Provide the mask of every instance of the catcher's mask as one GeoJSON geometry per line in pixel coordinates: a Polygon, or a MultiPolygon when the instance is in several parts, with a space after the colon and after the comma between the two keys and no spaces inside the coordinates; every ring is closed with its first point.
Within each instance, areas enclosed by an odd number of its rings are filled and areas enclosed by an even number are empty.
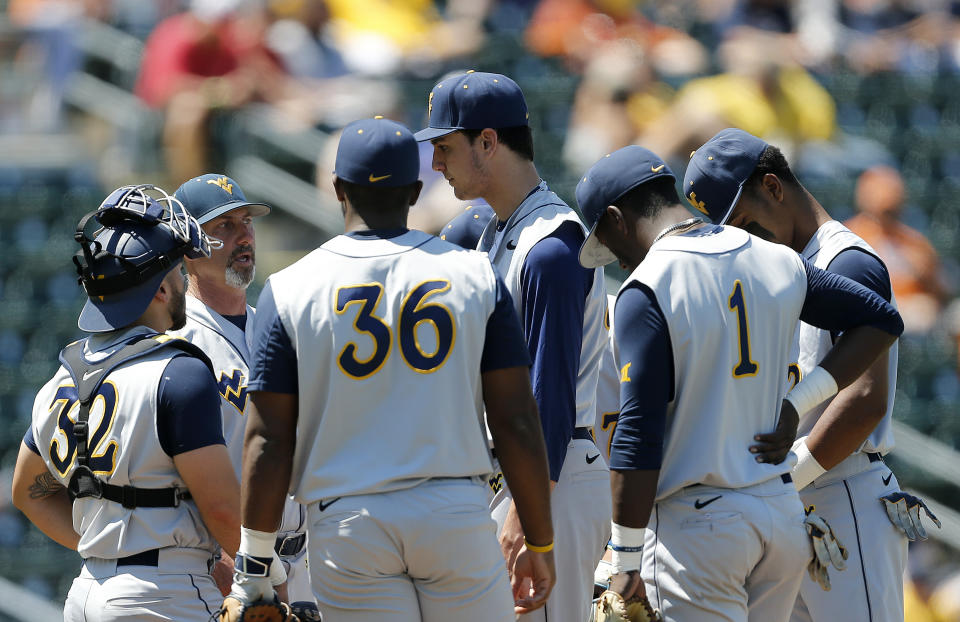
{"type": "Polygon", "coordinates": [[[178,200],[156,186],[142,184],[118,188],[109,195],[96,210],[84,216],[79,222],[74,236],[82,249],[72,258],[88,298],[78,321],[79,328],[88,332],[105,332],[128,326],[145,311],[167,273],[178,265],[184,256],[191,258],[209,257],[212,248],[219,248],[223,243],[204,234],[199,224],[178,200]],[[89,223],[94,220],[101,226],[88,235],[89,223]]]}

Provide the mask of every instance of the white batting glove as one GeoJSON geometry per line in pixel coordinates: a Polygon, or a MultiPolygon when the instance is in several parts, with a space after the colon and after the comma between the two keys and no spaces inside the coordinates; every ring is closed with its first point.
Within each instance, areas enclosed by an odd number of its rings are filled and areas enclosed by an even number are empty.
{"type": "Polygon", "coordinates": [[[831,587],[828,572],[828,567],[832,566],[839,571],[844,570],[846,566],[845,561],[848,557],[848,552],[839,540],[825,519],[814,513],[815,507],[811,505],[806,511],[804,522],[805,527],[811,539],[814,555],[808,566],[808,572],[812,580],[819,584],[824,591],[830,591],[831,587]]]}
{"type": "Polygon", "coordinates": [[[910,541],[927,540],[927,533],[922,523],[920,512],[921,507],[938,528],[942,527],[941,522],[930,510],[923,500],[907,493],[900,491],[883,496],[879,499],[884,505],[887,514],[893,525],[899,529],[910,541]]]}

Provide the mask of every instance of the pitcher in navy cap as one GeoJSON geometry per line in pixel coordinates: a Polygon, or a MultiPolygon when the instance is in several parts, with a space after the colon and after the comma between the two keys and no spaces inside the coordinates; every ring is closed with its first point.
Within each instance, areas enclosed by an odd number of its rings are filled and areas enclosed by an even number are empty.
{"type": "MultiPolygon", "coordinates": [[[[346,125],[338,145],[333,184],[344,213],[345,231],[290,266],[270,276],[259,298],[251,356],[249,389],[254,406],[247,417],[243,488],[252,503],[244,505],[242,555],[270,559],[286,491],[305,506],[312,587],[323,619],[363,622],[368,620],[514,622],[514,612],[541,607],[554,586],[553,537],[547,462],[528,374],[530,359],[510,294],[486,256],[406,226],[408,211],[420,194],[418,147],[412,133],[397,122],[375,117],[346,125]],[[519,555],[511,586],[488,508],[487,479],[492,468],[483,419],[485,405],[487,425],[504,465],[504,479],[528,501],[518,509],[528,530],[530,548],[519,555]]],[[[249,600],[271,589],[267,581],[237,574],[233,590],[249,600]]]]}
{"type": "MultiPolygon", "coordinates": [[[[584,267],[576,259],[587,232],[576,213],[541,180],[534,162],[533,140],[526,101],[517,83],[501,74],[469,72],[436,83],[427,99],[429,126],[417,134],[418,141],[430,140],[434,147],[432,167],[444,175],[459,200],[485,199],[496,215],[488,221],[477,248],[487,253],[508,287],[525,328],[526,344],[534,359],[530,374],[536,395],[550,462],[551,479],[556,482],[551,501],[557,521],[558,540],[567,544],[557,549],[557,586],[543,610],[521,619],[579,622],[587,617],[594,572],[609,531],[609,489],[606,483],[607,469],[589,432],[594,420],[597,378],[605,340],[604,311],[606,304],[603,270],[584,267]]],[[[493,517],[497,520],[508,565],[523,544],[523,533],[517,520],[509,488],[494,483],[493,517]]]]}
{"type": "MultiPolygon", "coordinates": [[[[611,443],[610,462],[613,504],[611,589],[628,599],[647,595],[667,622],[707,619],[742,620],[788,620],[811,558],[803,509],[788,458],[801,416],[856,377],[891,344],[901,327],[895,310],[876,295],[846,279],[837,279],[805,262],[790,250],[729,226],[705,224],[681,203],[672,173],[658,156],[635,145],[615,152],[595,163],[577,186],[578,200],[593,230],[580,255],[585,263],[607,259],[598,251],[604,246],[631,272],[617,294],[612,323],[619,372],[620,410],[611,443]],[[793,338],[800,317],[821,327],[845,325],[836,353],[824,351],[823,366],[800,378],[793,357],[793,338]],[[784,382],[792,372],[795,389],[784,382]]],[[[734,152],[729,143],[707,151],[699,163],[711,176],[702,189],[708,203],[717,202],[720,221],[743,187],[742,164],[752,141],[739,141],[745,150],[734,152]],[[730,171],[714,171],[714,161],[731,158],[730,171]]],[[[828,528],[821,529],[818,543],[834,542],[828,528]]],[[[810,573],[826,576],[820,557],[810,573]]],[[[807,518],[811,532],[821,519],[807,518]]],[[[834,544],[839,568],[844,562],[834,544]]]]}
{"type": "MultiPolygon", "coordinates": [[[[828,520],[837,538],[848,547],[847,571],[814,573],[802,583],[794,616],[816,622],[840,619],[902,620],[903,604],[902,575],[907,559],[906,541],[923,533],[920,512],[923,501],[900,491],[895,477],[881,458],[894,447],[892,424],[897,369],[898,349],[895,343],[849,388],[801,417],[794,449],[799,459],[792,475],[806,506],[815,505],[817,514],[828,520]],[[860,498],[862,505],[850,505],[860,498]],[[819,584],[833,588],[826,592],[819,584]]],[[[729,128],[717,134],[695,152],[685,175],[684,191],[694,191],[707,210],[728,211],[726,222],[765,239],[788,246],[816,267],[853,279],[895,305],[887,267],[872,247],[836,220],[796,178],[781,150],[739,129],[729,128]]],[[[799,357],[790,370],[794,377],[807,377],[836,340],[835,334],[803,321],[798,330],[799,357]]]]}

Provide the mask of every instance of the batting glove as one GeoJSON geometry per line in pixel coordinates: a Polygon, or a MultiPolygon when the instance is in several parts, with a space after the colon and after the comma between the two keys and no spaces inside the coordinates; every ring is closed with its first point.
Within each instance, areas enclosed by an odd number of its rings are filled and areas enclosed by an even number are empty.
{"type": "Polygon", "coordinates": [[[844,570],[846,566],[845,561],[848,557],[848,552],[839,540],[825,519],[814,513],[815,507],[811,505],[806,511],[804,522],[805,527],[811,539],[814,555],[808,566],[808,572],[812,580],[819,584],[824,591],[830,591],[831,587],[828,572],[828,567],[832,566],[839,571],[844,570]]]}
{"type": "Polygon", "coordinates": [[[884,505],[887,514],[893,525],[899,529],[910,541],[927,540],[927,533],[922,523],[920,512],[921,508],[938,528],[942,527],[941,522],[930,510],[923,500],[907,493],[900,491],[883,496],[879,499],[884,505]]]}

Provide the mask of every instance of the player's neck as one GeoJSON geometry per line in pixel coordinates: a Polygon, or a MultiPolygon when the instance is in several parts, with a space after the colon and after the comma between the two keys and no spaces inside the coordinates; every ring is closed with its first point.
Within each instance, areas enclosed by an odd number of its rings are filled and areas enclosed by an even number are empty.
{"type": "Polygon", "coordinates": [[[533,162],[515,157],[512,162],[505,162],[493,174],[495,181],[482,196],[493,209],[499,221],[506,221],[517,209],[531,191],[540,183],[541,179],[533,162]]]}
{"type": "Polygon", "coordinates": [[[225,283],[214,284],[205,279],[200,279],[191,274],[189,281],[187,293],[200,301],[208,307],[223,316],[231,316],[244,315],[246,311],[246,290],[229,286],[225,283]]]}
{"type": "Polygon", "coordinates": [[[344,208],[344,232],[349,233],[357,231],[378,230],[393,230],[407,227],[407,221],[408,209],[398,210],[392,210],[358,209],[352,205],[344,208]]]}
{"type": "Polygon", "coordinates": [[[820,203],[807,191],[803,189],[799,201],[801,208],[796,210],[793,235],[790,245],[792,249],[799,253],[803,251],[821,226],[832,219],[820,203]]]}

